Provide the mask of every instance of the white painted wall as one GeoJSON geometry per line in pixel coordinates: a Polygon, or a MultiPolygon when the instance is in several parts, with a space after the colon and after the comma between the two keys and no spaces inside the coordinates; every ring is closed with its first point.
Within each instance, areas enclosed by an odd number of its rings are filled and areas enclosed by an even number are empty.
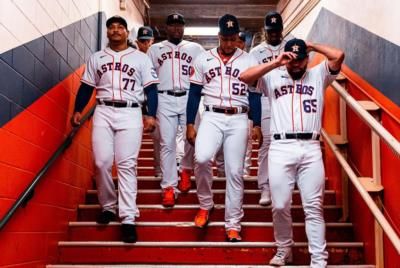
{"type": "Polygon", "coordinates": [[[105,12],[107,18],[117,14],[126,18],[129,28],[135,27],[136,30],[143,22],[140,14],[134,5],[132,1],[127,1],[127,7],[125,11],[119,10],[119,0],[0,0],[0,54],[8,50],[54,31],[98,12],[105,12]]]}
{"type": "Polygon", "coordinates": [[[322,0],[309,14],[292,32],[292,34],[300,38],[305,38],[308,34],[321,8],[323,7],[334,13],[359,26],[395,44],[400,45],[400,0],[322,0]]]}

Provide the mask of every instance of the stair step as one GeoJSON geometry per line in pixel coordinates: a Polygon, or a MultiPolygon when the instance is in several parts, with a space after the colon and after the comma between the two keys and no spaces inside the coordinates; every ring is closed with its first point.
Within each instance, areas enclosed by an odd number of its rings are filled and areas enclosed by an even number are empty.
{"type": "MultiPolygon", "coordinates": [[[[175,265],[177,264],[169,265],[163,265],[165,264],[157,265],[152,264],[150,265],[131,265],[127,264],[123,265],[118,264],[114,265],[106,264],[108,265],[97,264],[99,265],[93,265],[71,264],[54,264],[45,266],[48,268],[194,268],[192,267],[199,268],[272,268],[268,265],[219,265],[175,265]]],[[[328,265],[327,268],[376,268],[376,265],[328,265]]],[[[309,268],[310,266],[297,265],[293,266],[291,264],[286,266],[281,266],[281,268],[309,268]]]]}
{"type": "MultiPolygon", "coordinates": [[[[161,178],[153,176],[138,176],[138,189],[160,189],[161,178]]],[[[258,184],[256,176],[248,176],[243,179],[244,183],[244,189],[258,189],[258,184]]],[[[213,181],[212,189],[225,189],[226,182],[226,178],[222,177],[218,177],[214,176],[213,181]]],[[[196,189],[196,183],[193,175],[191,178],[192,185],[191,189],[196,189]]],[[[118,177],[113,177],[114,184],[117,189],[118,187],[118,177]]],[[[325,181],[325,188],[329,190],[329,181],[327,178],[325,181]]],[[[95,180],[93,180],[93,188],[95,188],[95,180]]],[[[297,186],[294,187],[297,189],[297,186]]]]}
{"type": "MultiPolygon", "coordinates": [[[[141,146],[141,150],[144,149],[153,149],[153,141],[151,140],[145,139],[147,140],[142,140],[141,146]]],[[[252,149],[257,149],[258,143],[253,143],[252,146],[253,146],[252,149]]]]}
{"type": "MultiPolygon", "coordinates": [[[[200,205],[176,205],[172,208],[166,208],[161,205],[138,205],[140,212],[140,217],[137,221],[192,221],[200,205]]],[[[264,207],[257,205],[243,205],[244,213],[243,221],[247,221],[268,222],[272,221],[271,207],[264,207]]],[[[100,212],[100,205],[88,205],[79,205],[78,210],[78,221],[94,221],[100,212]]],[[[341,207],[334,205],[324,205],[324,216],[326,222],[335,222],[339,220],[341,216],[341,207]]],[[[225,206],[220,204],[214,204],[214,210],[210,216],[210,221],[224,221],[224,210],[225,206]]],[[[296,205],[292,205],[291,211],[292,217],[294,222],[304,222],[304,215],[302,206],[296,205]]]]}
{"type": "MultiPolygon", "coordinates": [[[[193,222],[137,222],[137,229],[139,241],[225,241],[225,231],[224,222],[210,222],[206,229],[200,229],[195,227],[193,222]]],[[[69,240],[74,241],[91,241],[95,240],[106,241],[120,241],[120,222],[112,222],[107,225],[101,225],[94,222],[69,222],[70,229],[69,240]]],[[[241,222],[242,228],[241,235],[244,241],[260,242],[265,241],[274,241],[272,222],[263,223],[253,222],[241,222]]],[[[326,223],[327,228],[326,237],[327,241],[353,241],[352,223],[326,223]]],[[[294,240],[301,242],[307,241],[304,223],[293,223],[294,240]]]]}
{"type": "MultiPolygon", "coordinates": [[[[151,147],[151,149],[147,148],[143,148],[145,149],[140,149],[138,158],[143,157],[153,157],[154,153],[154,151],[151,147]]],[[[251,155],[251,157],[258,157],[258,151],[260,150],[256,149],[253,149],[251,155]]]]}
{"type": "MultiPolygon", "coordinates": [[[[139,242],[132,244],[114,241],[92,241],[80,242],[62,241],[58,243],[60,251],[60,263],[104,264],[113,263],[164,264],[195,264],[199,263],[206,264],[265,264],[275,253],[275,243],[269,242],[241,242],[235,243],[223,242],[139,242]]],[[[363,243],[353,242],[344,242],[336,243],[332,242],[327,244],[327,249],[330,255],[329,260],[329,264],[355,264],[364,263],[363,254],[363,243]]],[[[293,251],[295,263],[305,265],[309,263],[309,255],[307,243],[303,242],[298,242],[294,244],[293,251]]]]}
{"type": "MultiPolygon", "coordinates": [[[[142,157],[138,158],[138,164],[137,162],[138,167],[142,167],[149,166],[154,167],[154,158],[152,157],[142,157]]],[[[251,166],[254,167],[258,167],[258,162],[257,164],[258,158],[252,157],[251,160],[251,166]]]]}
{"type": "MultiPolygon", "coordinates": [[[[137,200],[137,204],[161,204],[161,189],[152,189],[150,190],[138,190],[137,200]]],[[[180,194],[177,200],[177,204],[197,204],[198,200],[196,190],[191,190],[186,194],[180,194]]],[[[243,202],[246,204],[258,204],[260,196],[260,190],[244,190],[244,198],[243,202]]],[[[219,190],[213,190],[213,198],[215,203],[225,203],[225,190],[221,189],[219,190]]],[[[336,201],[335,198],[335,191],[331,190],[326,190],[325,192],[324,203],[327,205],[334,205],[336,201]]],[[[86,196],[86,204],[94,204],[98,203],[97,194],[97,190],[88,190],[86,196]]],[[[293,204],[301,204],[301,199],[299,191],[295,190],[293,194],[293,204]]]]}
{"type": "MultiPolygon", "coordinates": [[[[157,178],[153,176],[138,176],[138,189],[160,189],[160,186],[161,178],[157,178]]],[[[244,188],[247,189],[258,189],[258,186],[257,177],[253,176],[251,177],[244,178],[244,188]]],[[[213,188],[216,189],[225,189],[226,179],[224,178],[217,177],[213,177],[213,188]]],[[[196,188],[195,178],[192,176],[191,180],[192,184],[192,189],[196,188]]],[[[118,185],[118,181],[117,177],[113,177],[114,184],[117,189],[118,185]]]]}
{"type": "MultiPolygon", "coordinates": [[[[156,175],[154,166],[142,166],[138,165],[137,170],[137,175],[140,176],[154,176],[156,175]]],[[[257,176],[258,168],[259,167],[250,167],[250,175],[253,176],[257,176]]],[[[215,176],[217,175],[217,169],[216,167],[212,167],[214,177],[215,176]]]]}

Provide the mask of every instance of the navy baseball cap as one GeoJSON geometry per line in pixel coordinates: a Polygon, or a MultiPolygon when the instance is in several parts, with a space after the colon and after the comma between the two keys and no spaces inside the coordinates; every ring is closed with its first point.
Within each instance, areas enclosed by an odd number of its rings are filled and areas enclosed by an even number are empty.
{"type": "Polygon", "coordinates": [[[150,27],[144,26],[143,26],[138,29],[137,39],[140,40],[146,40],[154,38],[153,31],[150,27]]]}
{"type": "Polygon", "coordinates": [[[180,24],[184,25],[185,23],[185,21],[183,15],[182,15],[178,13],[173,13],[169,15],[168,16],[166,22],[167,25],[176,24],[180,24]]]}
{"type": "Polygon", "coordinates": [[[244,32],[239,32],[239,39],[243,41],[244,42],[246,42],[246,33],[244,32]]]}
{"type": "Polygon", "coordinates": [[[274,11],[271,11],[267,13],[265,17],[265,30],[283,30],[283,21],[281,16],[278,12],[274,11]]]}
{"type": "Polygon", "coordinates": [[[223,36],[227,36],[237,34],[240,32],[239,25],[239,23],[236,17],[230,14],[225,14],[224,16],[220,17],[218,22],[219,28],[219,34],[223,36]]]}
{"type": "Polygon", "coordinates": [[[124,26],[127,30],[127,24],[126,20],[122,17],[117,15],[114,16],[109,18],[106,22],[106,26],[107,28],[113,23],[117,22],[124,26]]]}
{"type": "Polygon", "coordinates": [[[308,55],[307,50],[307,46],[304,40],[295,38],[290,40],[285,44],[284,52],[292,52],[298,55],[296,59],[301,60],[307,57],[308,55]]]}

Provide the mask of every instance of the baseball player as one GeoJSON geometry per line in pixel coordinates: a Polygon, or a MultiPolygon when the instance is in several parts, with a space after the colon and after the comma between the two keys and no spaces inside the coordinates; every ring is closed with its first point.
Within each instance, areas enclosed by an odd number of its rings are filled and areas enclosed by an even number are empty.
{"type": "Polygon", "coordinates": [[[248,91],[247,85],[239,80],[240,73],[251,66],[257,64],[255,59],[245,52],[236,48],[239,29],[238,19],[234,16],[227,13],[219,19],[219,47],[210,50],[201,54],[194,63],[194,72],[190,80],[190,90],[187,108],[187,138],[190,143],[195,144],[195,156],[196,162],[195,171],[197,190],[200,207],[195,218],[195,225],[201,229],[207,225],[210,211],[213,207],[211,161],[219,149],[223,148],[225,162],[226,184],[225,215],[225,225],[227,240],[233,242],[241,240],[240,233],[241,228],[240,221],[243,216],[243,211],[242,207],[244,186],[243,181],[243,169],[248,137],[248,118],[247,114],[250,104],[254,126],[254,137],[261,142],[262,136],[260,127],[261,113],[260,95],[248,91]],[[202,92],[204,96],[204,110],[197,133],[194,125],[195,119],[202,92]]]}
{"type": "Polygon", "coordinates": [[[137,189],[136,166],[142,136],[143,126],[141,105],[146,94],[148,107],[148,116],[145,121],[145,131],[154,131],[157,106],[157,87],[158,79],[151,62],[147,55],[128,46],[127,41],[128,33],[126,20],[116,15],[106,21],[109,46],[91,56],[88,61],[85,71],[82,77],[75,104],[74,113],[71,119],[72,126],[79,125],[82,111],[87,104],[95,87],[97,104],[93,118],[92,139],[93,153],[96,170],[96,182],[98,189],[98,197],[102,210],[97,219],[98,224],[107,224],[116,218],[117,198],[111,174],[112,165],[114,158],[117,167],[119,188],[118,202],[119,206],[119,216],[122,222],[121,229],[123,242],[135,242],[137,238],[134,218],[140,216],[136,204],[137,189]]]}
{"type": "Polygon", "coordinates": [[[147,53],[148,50],[153,43],[154,41],[154,37],[152,28],[147,26],[143,26],[138,29],[137,37],[137,41],[136,43],[137,45],[139,50],[144,53],[147,53]]]}
{"type": "MultiPolygon", "coordinates": [[[[282,16],[277,12],[271,11],[266,14],[264,23],[265,37],[265,41],[261,43],[250,51],[250,54],[256,58],[259,64],[269,62],[277,58],[283,51],[285,42],[282,37],[283,25],[282,16]]],[[[258,172],[257,176],[258,182],[258,186],[261,191],[261,196],[259,202],[260,205],[267,206],[271,204],[270,188],[268,182],[268,152],[271,140],[271,137],[269,133],[270,123],[271,118],[270,115],[270,106],[268,96],[263,95],[261,98],[262,108],[262,112],[261,127],[263,135],[263,143],[258,154],[258,172]]],[[[285,67],[281,65],[280,69],[285,69],[285,67]]]]}
{"type": "MultiPolygon", "coordinates": [[[[249,120],[249,136],[244,165],[244,176],[249,176],[250,174],[251,161],[252,143],[251,132],[252,126],[252,122],[253,121],[249,120]]],[[[215,158],[215,162],[217,169],[217,177],[225,177],[225,168],[223,155],[223,151],[221,148],[216,155],[215,158]]],[[[246,42],[246,36],[245,32],[239,32],[236,45],[239,49],[244,50],[245,50],[246,42]]]]}
{"type": "MultiPolygon", "coordinates": [[[[178,193],[178,176],[176,168],[177,164],[176,155],[176,137],[178,126],[185,127],[186,115],[187,91],[189,88],[189,76],[192,69],[191,66],[196,56],[205,50],[198,44],[183,40],[185,20],[181,14],[173,13],[168,16],[166,21],[167,27],[167,34],[168,40],[152,45],[149,50],[148,53],[155,67],[160,79],[159,92],[158,91],[159,103],[157,117],[160,133],[161,150],[160,154],[162,177],[161,185],[162,191],[162,204],[167,207],[173,207],[178,193]]],[[[190,190],[190,175],[188,176],[182,176],[179,189],[184,192],[190,190]],[[182,181],[183,177],[187,180],[182,181]]],[[[191,154],[187,151],[194,151],[189,144],[185,150],[185,156],[191,154]]],[[[182,169],[182,174],[186,172],[182,169]]]]}
{"type": "Polygon", "coordinates": [[[304,42],[299,39],[291,39],[285,45],[284,52],[276,59],[248,70],[240,76],[243,81],[250,83],[264,75],[259,81],[258,88],[269,97],[271,106],[271,123],[270,132],[273,138],[270,147],[268,159],[270,190],[271,188],[274,234],[278,249],[276,254],[270,261],[271,265],[280,266],[292,261],[292,255],[291,248],[293,244],[292,233],[292,221],[290,213],[290,202],[295,183],[298,185],[305,214],[306,232],[309,243],[309,251],[311,255],[311,267],[326,267],[328,255],[326,250],[325,229],[325,224],[323,216],[323,201],[325,177],[319,138],[320,134],[325,88],[333,81],[340,70],[344,57],[343,51],[329,46],[304,42]],[[309,51],[321,52],[328,59],[311,69],[307,69],[309,51]],[[279,70],[278,67],[286,65],[287,70],[279,70]]]}

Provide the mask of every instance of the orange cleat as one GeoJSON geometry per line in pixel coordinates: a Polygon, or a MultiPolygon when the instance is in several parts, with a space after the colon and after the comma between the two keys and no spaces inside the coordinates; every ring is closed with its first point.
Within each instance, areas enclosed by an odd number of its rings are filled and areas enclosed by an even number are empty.
{"type": "Polygon", "coordinates": [[[226,230],[227,241],[230,242],[238,242],[242,240],[241,236],[240,235],[239,231],[232,229],[228,229],[230,230],[226,230]]]}
{"type": "Polygon", "coordinates": [[[175,195],[174,188],[171,186],[164,189],[163,188],[162,197],[162,205],[165,207],[173,207],[175,204],[175,195]]]}
{"type": "Polygon", "coordinates": [[[197,213],[195,217],[194,222],[195,226],[199,228],[203,228],[206,227],[209,221],[209,216],[210,210],[200,209],[202,208],[200,208],[197,213]]]}
{"type": "Polygon", "coordinates": [[[192,170],[188,169],[182,169],[181,173],[180,174],[180,178],[181,178],[178,184],[178,188],[182,193],[186,193],[190,190],[191,186],[191,180],[192,170]]]}

